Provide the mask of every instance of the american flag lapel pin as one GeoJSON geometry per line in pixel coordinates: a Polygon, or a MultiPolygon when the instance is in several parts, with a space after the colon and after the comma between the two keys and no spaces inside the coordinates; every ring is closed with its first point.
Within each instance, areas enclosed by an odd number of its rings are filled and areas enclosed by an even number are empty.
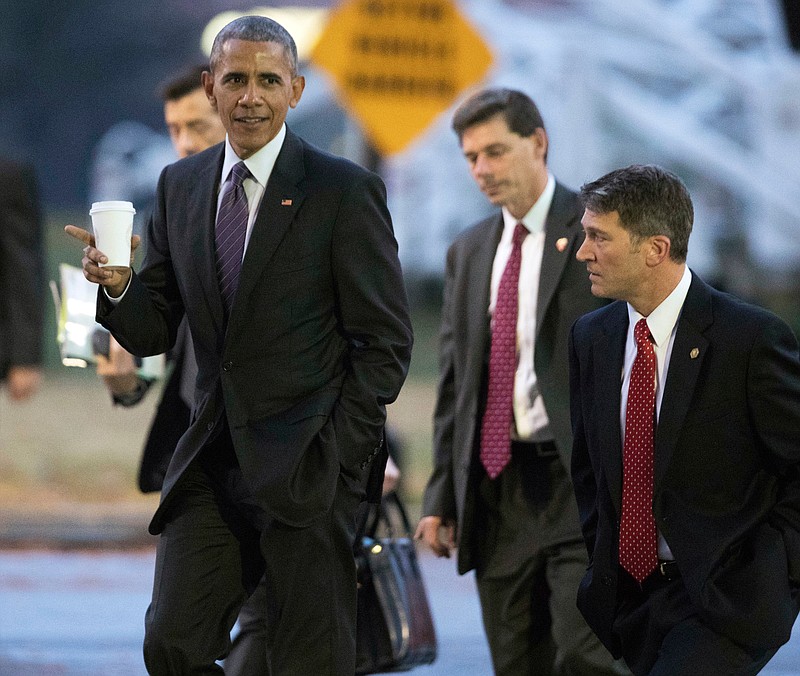
{"type": "Polygon", "coordinates": [[[281,205],[284,206],[291,206],[293,202],[292,199],[288,198],[285,198],[281,200],[281,205]]]}

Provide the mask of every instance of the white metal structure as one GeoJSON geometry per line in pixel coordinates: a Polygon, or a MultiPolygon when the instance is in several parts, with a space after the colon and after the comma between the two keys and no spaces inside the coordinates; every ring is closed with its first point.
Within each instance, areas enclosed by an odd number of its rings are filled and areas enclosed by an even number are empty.
{"type": "MultiPolygon", "coordinates": [[[[768,272],[773,284],[800,268],[800,61],[790,49],[779,0],[465,0],[460,4],[494,50],[496,61],[487,85],[516,87],[530,94],[540,106],[550,136],[550,166],[558,178],[575,187],[611,169],[633,163],[658,163],[678,173],[688,184],[696,206],[695,230],[690,247],[690,264],[700,272],[746,293],[753,271],[768,272]]],[[[451,110],[407,152],[389,159],[387,175],[401,251],[407,271],[433,275],[442,271],[445,247],[456,233],[489,209],[469,179],[449,122],[451,110]]]]}

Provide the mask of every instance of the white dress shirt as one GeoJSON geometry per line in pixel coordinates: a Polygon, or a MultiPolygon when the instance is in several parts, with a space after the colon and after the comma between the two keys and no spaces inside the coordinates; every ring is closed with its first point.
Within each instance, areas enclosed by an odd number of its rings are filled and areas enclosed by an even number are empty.
{"type": "MultiPolygon", "coordinates": [[[[266,145],[244,161],[253,178],[246,178],[243,182],[243,186],[248,202],[249,214],[243,256],[246,251],[255,221],[266,186],[286,136],[286,128],[285,123],[274,138],[266,145]]],[[[220,177],[220,185],[217,202],[217,216],[223,196],[230,183],[230,174],[233,166],[242,161],[236,154],[230,144],[229,140],[226,135],[224,159],[220,177]]]]}
{"type": "Polygon", "coordinates": [[[521,221],[513,217],[506,208],[502,209],[504,226],[493,264],[491,280],[489,314],[493,317],[500,281],[513,247],[513,234],[518,222],[522,222],[529,232],[523,241],[519,283],[517,330],[517,364],[514,389],[514,420],[516,429],[512,429],[512,437],[520,440],[543,441],[552,439],[547,415],[542,398],[539,394],[534,364],[534,350],[536,334],[536,319],[539,282],[545,239],[544,227],[555,189],[555,178],[548,174],[548,181],[542,194],[521,221]]]}
{"type": "MultiPolygon", "coordinates": [[[[648,327],[653,338],[655,355],[657,360],[656,385],[656,421],[658,420],[670,358],[674,342],[678,319],[691,283],[692,274],[688,267],[685,267],[682,277],[676,287],[646,319],[648,327]]],[[[637,351],[634,335],[634,326],[643,317],[628,304],[629,324],[627,334],[622,379],[620,420],[623,444],[625,435],[625,417],[632,367],[637,351]]],[[[674,558],[662,534],[658,532],[658,550],[659,558],[669,560],[674,558]]]]}

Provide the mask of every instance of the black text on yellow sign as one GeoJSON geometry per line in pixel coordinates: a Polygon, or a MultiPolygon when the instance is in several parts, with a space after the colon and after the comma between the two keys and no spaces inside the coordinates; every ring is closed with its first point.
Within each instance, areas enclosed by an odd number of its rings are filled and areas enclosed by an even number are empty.
{"type": "Polygon", "coordinates": [[[452,0],[346,0],[333,14],[312,54],[312,60],[332,75],[345,106],[359,119],[375,146],[384,154],[401,151],[440,114],[449,107],[460,93],[484,77],[492,61],[491,53],[480,36],[461,14],[452,0]]]}

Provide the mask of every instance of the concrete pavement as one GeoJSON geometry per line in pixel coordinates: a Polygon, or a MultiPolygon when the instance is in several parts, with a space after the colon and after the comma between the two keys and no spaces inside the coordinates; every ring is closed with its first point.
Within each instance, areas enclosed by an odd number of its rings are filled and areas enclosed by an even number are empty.
{"type": "MultiPolygon", "coordinates": [[[[132,551],[60,551],[18,550],[0,551],[0,676],[140,676],[145,674],[141,656],[144,613],[150,597],[154,554],[152,548],[132,551]]],[[[491,675],[488,651],[482,632],[478,605],[471,577],[456,577],[452,562],[424,555],[421,561],[431,600],[439,641],[439,657],[435,665],[417,668],[420,676],[440,676],[460,674],[491,675]]]]}
{"type": "MultiPolygon", "coordinates": [[[[95,551],[0,550],[0,676],[141,676],[145,674],[141,656],[143,616],[149,600],[154,554],[152,548],[119,551],[95,551]]],[[[414,672],[422,676],[490,676],[492,672],[487,647],[482,631],[478,604],[471,576],[456,576],[453,560],[438,560],[424,553],[420,558],[428,589],[439,640],[439,657],[434,665],[417,668],[414,672]]],[[[784,647],[762,673],[766,676],[797,676],[800,672],[800,622],[791,642],[784,647]]]]}

